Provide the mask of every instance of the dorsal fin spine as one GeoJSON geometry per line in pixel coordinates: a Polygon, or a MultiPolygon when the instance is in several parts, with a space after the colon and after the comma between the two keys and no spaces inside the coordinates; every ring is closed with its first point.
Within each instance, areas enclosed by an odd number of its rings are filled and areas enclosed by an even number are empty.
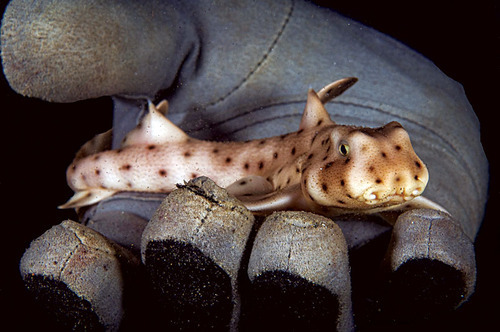
{"type": "Polygon", "coordinates": [[[317,93],[319,98],[323,104],[327,103],[340,95],[356,83],[359,80],[355,77],[345,77],[347,78],[340,79],[336,81],[331,83],[324,87],[317,93]]]}
{"type": "Polygon", "coordinates": [[[330,125],[334,124],[324,106],[324,104],[330,101],[341,94],[348,89],[358,81],[358,79],[354,77],[346,77],[329,84],[323,88],[317,93],[311,89],[309,90],[305,109],[300,125],[299,130],[321,125],[330,125]]]}

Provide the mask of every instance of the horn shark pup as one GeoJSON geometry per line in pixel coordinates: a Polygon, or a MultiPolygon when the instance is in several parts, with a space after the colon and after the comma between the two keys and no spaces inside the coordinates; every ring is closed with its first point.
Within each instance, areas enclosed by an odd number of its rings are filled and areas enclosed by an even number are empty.
{"type": "Polygon", "coordinates": [[[243,142],[223,142],[203,141],[190,137],[165,117],[169,104],[164,100],[156,106],[149,101],[149,112],[135,128],[126,135],[119,149],[107,150],[112,134],[111,130],[99,135],[84,145],[67,171],[67,181],[76,194],[59,208],[76,208],[96,203],[118,192],[129,191],[167,193],[175,189],[178,184],[200,176],[206,176],[238,198],[254,213],[267,214],[277,210],[305,210],[328,216],[350,213],[361,213],[365,214],[424,207],[446,211],[437,204],[421,196],[429,179],[428,169],[414,151],[407,132],[398,122],[391,122],[379,128],[370,128],[335,124],[323,105],[341,94],[357,81],[353,76],[331,83],[317,93],[309,89],[305,108],[298,131],[279,136],[243,142]]]}

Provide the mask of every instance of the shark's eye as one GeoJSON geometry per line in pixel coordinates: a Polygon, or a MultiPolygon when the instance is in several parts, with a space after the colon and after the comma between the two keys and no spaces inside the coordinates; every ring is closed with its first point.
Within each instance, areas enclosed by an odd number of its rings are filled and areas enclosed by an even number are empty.
{"type": "Polygon", "coordinates": [[[339,153],[343,156],[347,156],[349,153],[349,145],[348,145],[345,143],[341,143],[339,146],[339,153]]]}

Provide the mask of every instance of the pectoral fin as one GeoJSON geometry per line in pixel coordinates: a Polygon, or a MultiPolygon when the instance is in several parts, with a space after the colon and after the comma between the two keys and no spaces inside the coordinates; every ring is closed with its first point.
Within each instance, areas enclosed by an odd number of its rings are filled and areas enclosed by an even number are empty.
{"type": "Polygon", "coordinates": [[[445,208],[427,198],[422,196],[419,196],[406,203],[388,208],[377,212],[379,216],[385,220],[393,226],[396,221],[398,216],[404,212],[415,209],[431,209],[444,212],[450,214],[445,208]]]}
{"type": "Polygon", "coordinates": [[[424,208],[432,209],[444,212],[450,214],[445,208],[431,200],[423,196],[418,196],[412,200],[405,204],[404,204],[407,210],[411,209],[424,208]]]}
{"type": "Polygon", "coordinates": [[[238,197],[250,211],[256,214],[269,214],[275,211],[284,210],[308,210],[307,204],[303,197],[300,187],[300,185],[294,185],[281,190],[270,193],[259,195],[246,196],[238,197]]]}
{"type": "Polygon", "coordinates": [[[231,194],[237,197],[241,197],[267,194],[273,191],[273,186],[268,180],[261,176],[252,175],[243,178],[226,187],[226,190],[231,194]]]}

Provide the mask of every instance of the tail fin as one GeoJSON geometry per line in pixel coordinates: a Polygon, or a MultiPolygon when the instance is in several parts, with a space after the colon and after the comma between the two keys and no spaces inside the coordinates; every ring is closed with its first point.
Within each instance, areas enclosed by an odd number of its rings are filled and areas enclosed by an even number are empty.
{"type": "Polygon", "coordinates": [[[112,190],[97,188],[94,188],[76,192],[67,202],[57,207],[60,209],[76,208],[94,204],[106,198],[111,196],[117,192],[112,190]]]}
{"type": "Polygon", "coordinates": [[[103,133],[97,135],[83,145],[77,153],[75,159],[75,160],[79,160],[84,158],[90,155],[95,154],[99,152],[111,149],[112,135],[112,129],[111,129],[103,133]]]}

